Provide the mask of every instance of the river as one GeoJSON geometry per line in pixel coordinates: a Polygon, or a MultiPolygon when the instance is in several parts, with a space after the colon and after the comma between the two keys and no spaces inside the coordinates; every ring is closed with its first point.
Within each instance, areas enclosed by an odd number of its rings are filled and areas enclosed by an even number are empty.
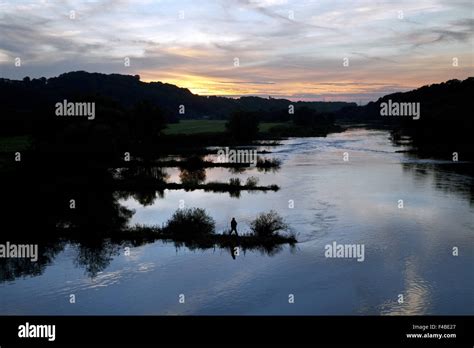
{"type": "MultiPolygon", "coordinates": [[[[273,209],[283,216],[297,236],[298,243],[294,247],[284,246],[270,255],[257,251],[248,251],[232,258],[228,249],[192,250],[161,241],[133,248],[126,254],[120,250],[111,256],[107,266],[92,276],[77,264],[77,246],[68,244],[40,274],[0,283],[0,314],[130,314],[263,315],[267,314],[328,315],[439,315],[472,314],[474,310],[474,219],[473,178],[462,169],[473,164],[420,158],[401,152],[406,148],[393,145],[387,131],[356,128],[324,138],[295,138],[283,141],[280,146],[261,147],[273,152],[266,157],[281,159],[282,165],[280,171],[265,173],[252,169],[240,174],[230,174],[224,167],[206,170],[206,181],[228,181],[229,176],[245,179],[249,176],[258,177],[261,185],[277,184],[281,189],[276,192],[242,192],[239,198],[227,194],[200,191],[167,190],[150,205],[143,206],[133,198],[123,199],[121,204],[136,211],[130,223],[163,224],[180,205],[204,208],[216,221],[217,232],[227,229],[232,217],[237,218],[239,231],[246,232],[249,221],[259,213],[273,209]],[[364,246],[364,259],[325,257],[325,246],[334,242],[341,244],[358,244],[364,246]],[[75,303],[70,303],[70,294],[75,294],[75,303]]],[[[170,181],[179,181],[179,169],[167,169],[170,181]]]]}

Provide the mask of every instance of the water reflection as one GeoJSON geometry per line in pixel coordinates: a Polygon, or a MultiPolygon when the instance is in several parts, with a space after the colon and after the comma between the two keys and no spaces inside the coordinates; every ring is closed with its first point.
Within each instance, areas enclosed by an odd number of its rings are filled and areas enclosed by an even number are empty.
{"type": "MultiPolygon", "coordinates": [[[[150,258],[143,260],[142,255],[136,256],[138,262],[152,263],[157,269],[152,276],[140,278],[136,285],[147,290],[155,281],[164,292],[168,283],[177,288],[184,282],[190,287],[205,287],[245,273],[246,282],[221,294],[221,302],[210,309],[195,307],[207,314],[216,308],[223,313],[274,313],[291,310],[276,303],[290,291],[299,290],[298,301],[292,314],[320,313],[413,314],[463,313],[473,308],[471,299],[463,297],[473,286],[467,268],[471,259],[472,224],[467,221],[472,210],[474,182],[471,164],[420,160],[411,155],[395,153],[383,132],[348,134],[320,139],[293,140],[274,152],[284,163],[278,175],[252,171],[260,180],[281,185],[282,191],[254,196],[225,188],[226,195],[194,189],[166,191],[169,199],[164,200],[165,188],[157,189],[156,183],[167,183],[175,171],[173,181],[192,186],[210,180],[229,178],[229,171],[244,182],[251,170],[234,168],[182,168],[165,170],[151,165],[117,169],[33,165],[20,166],[11,172],[2,172],[1,190],[4,203],[1,241],[39,243],[41,255],[36,263],[14,259],[0,259],[0,282],[18,281],[18,285],[5,286],[0,290],[12,298],[22,285],[22,276],[49,279],[45,272],[55,259],[65,263],[58,255],[65,250],[76,267],[88,277],[78,282],[90,283],[90,278],[111,283],[127,270],[136,274],[140,268],[121,263],[126,246],[147,248],[150,258]],[[229,221],[234,214],[244,221],[260,210],[273,208],[292,218],[291,224],[302,233],[297,255],[288,256],[283,245],[242,246],[231,239],[220,243],[204,238],[160,241],[121,234],[132,222],[160,223],[176,209],[181,198],[193,206],[207,207],[218,221],[229,221]],[[320,257],[321,244],[337,239],[349,241],[356,238],[367,242],[367,264],[329,263],[320,257]],[[463,256],[453,261],[442,253],[455,244],[463,245],[463,256]],[[402,212],[392,208],[401,194],[412,195],[407,208],[402,212]],[[341,164],[339,153],[350,146],[351,166],[341,164]],[[404,293],[404,305],[397,302],[397,293],[404,293]],[[295,210],[288,209],[289,199],[295,199],[295,210]],[[357,298],[351,298],[353,284],[357,285],[357,298]],[[463,280],[450,279],[449,274],[459,275],[463,280]],[[367,311],[353,307],[362,302],[367,311]],[[75,199],[75,209],[70,209],[70,199],[75,199]],[[224,270],[218,276],[213,272],[220,267],[224,270]],[[265,297],[271,291],[277,299],[265,297]],[[381,258],[371,263],[378,252],[381,258]],[[204,277],[212,278],[212,282],[206,283],[204,277]],[[174,252],[173,248],[180,251],[179,258],[174,252]],[[233,200],[228,199],[227,193],[233,195],[233,200]],[[117,186],[122,181],[128,185],[117,186]]],[[[123,283],[110,291],[116,296],[127,290],[123,283]]],[[[142,306],[152,306],[158,299],[150,295],[142,306]]],[[[163,314],[167,307],[158,305],[152,309],[163,314]]],[[[97,306],[106,311],[97,301],[88,307],[97,306]]],[[[218,226],[221,233],[227,226],[218,226]]]]}
{"type": "MultiPolygon", "coordinates": [[[[56,256],[63,250],[65,243],[60,240],[54,241],[49,241],[29,239],[23,243],[38,244],[38,260],[33,263],[30,259],[22,258],[0,258],[0,282],[10,281],[27,276],[40,276],[53,261],[56,256]]],[[[12,243],[21,244],[23,240],[16,238],[18,239],[8,239],[12,243]]],[[[1,243],[4,244],[3,237],[1,243]]]]}
{"type": "Polygon", "coordinates": [[[433,187],[437,190],[447,194],[455,192],[454,193],[469,201],[472,206],[474,203],[474,166],[469,163],[454,163],[450,162],[436,163],[413,163],[403,163],[403,170],[408,173],[416,180],[421,180],[427,182],[431,182],[433,187]]]}
{"type": "Polygon", "coordinates": [[[204,183],[206,179],[206,170],[202,168],[192,170],[181,168],[180,170],[180,174],[179,176],[182,183],[186,186],[192,186],[204,183]]]}
{"type": "Polygon", "coordinates": [[[120,245],[112,243],[107,240],[100,240],[97,239],[93,240],[83,240],[77,243],[77,253],[73,263],[78,267],[83,268],[88,276],[95,277],[100,272],[107,268],[114,257],[120,254],[123,249],[120,245]]]}
{"type": "MultiPolygon", "coordinates": [[[[73,245],[76,253],[74,265],[85,270],[87,276],[94,277],[109,266],[113,259],[121,253],[126,245],[136,246],[155,241],[139,236],[126,236],[121,231],[127,231],[134,211],[122,205],[121,200],[132,198],[144,207],[153,205],[156,199],[164,197],[164,191],[153,188],[156,183],[165,183],[169,176],[164,169],[151,166],[138,166],[116,169],[67,165],[41,166],[31,162],[15,169],[2,172],[2,199],[8,203],[3,210],[3,225],[5,229],[0,238],[0,243],[39,244],[39,262],[32,262],[28,259],[0,258],[0,281],[11,281],[19,277],[42,275],[45,269],[67,245],[73,245]],[[133,191],[124,190],[116,191],[116,183],[125,181],[137,183],[138,188],[133,191]]],[[[186,248],[192,250],[204,250],[217,247],[232,250],[231,257],[235,257],[234,252],[238,246],[244,254],[248,250],[259,251],[268,255],[274,255],[282,248],[276,245],[229,245],[225,242],[220,243],[204,238],[164,240],[168,243],[173,243],[176,248],[186,248]]],[[[204,182],[206,177],[205,169],[180,168],[180,177],[183,184],[194,185],[204,182]]],[[[239,190],[230,189],[230,194],[239,197],[239,190]]]]}
{"type": "Polygon", "coordinates": [[[404,272],[403,271],[404,277],[405,288],[400,291],[403,298],[399,297],[395,300],[384,303],[380,306],[380,313],[383,315],[425,315],[431,311],[431,287],[428,281],[425,280],[417,269],[417,261],[412,257],[411,259],[407,260],[404,272]]]}

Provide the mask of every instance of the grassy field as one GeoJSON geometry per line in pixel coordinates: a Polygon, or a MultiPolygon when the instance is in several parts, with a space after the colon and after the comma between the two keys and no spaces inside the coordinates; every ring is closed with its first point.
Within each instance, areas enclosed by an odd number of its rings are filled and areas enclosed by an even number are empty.
{"type": "MultiPolygon", "coordinates": [[[[168,135],[185,134],[214,133],[220,133],[225,131],[225,123],[228,121],[222,120],[181,120],[180,123],[174,124],[170,124],[163,132],[168,135]]],[[[268,132],[270,128],[279,125],[285,125],[285,123],[260,123],[259,128],[260,132],[264,133],[268,132]]]]}
{"type": "Polygon", "coordinates": [[[0,152],[8,152],[21,151],[27,149],[30,144],[30,140],[28,136],[8,136],[6,137],[0,137],[0,152]]]}

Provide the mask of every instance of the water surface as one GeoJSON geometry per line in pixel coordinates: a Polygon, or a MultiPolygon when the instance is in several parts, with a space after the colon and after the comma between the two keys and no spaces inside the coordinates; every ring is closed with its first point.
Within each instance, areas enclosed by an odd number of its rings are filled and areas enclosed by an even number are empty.
{"type": "MultiPolygon", "coordinates": [[[[216,221],[217,232],[227,229],[232,216],[237,218],[239,231],[248,231],[248,223],[259,213],[273,209],[283,216],[297,234],[298,244],[293,248],[285,246],[271,255],[248,251],[233,259],[227,249],[191,250],[160,241],[131,249],[129,257],[121,249],[111,248],[104,259],[90,261],[105,265],[96,271],[86,268],[78,255],[78,246],[69,244],[58,254],[42,274],[0,283],[0,314],[350,314],[358,315],[371,314],[472,314],[474,310],[474,231],[473,178],[465,173],[470,164],[417,158],[397,151],[405,149],[393,145],[386,131],[354,129],[324,138],[296,138],[283,141],[281,146],[266,148],[273,153],[267,156],[282,160],[281,170],[274,173],[262,173],[253,168],[241,174],[230,174],[227,169],[215,168],[206,171],[206,181],[228,181],[230,176],[245,179],[249,176],[257,176],[262,185],[277,184],[281,189],[277,192],[244,192],[237,198],[227,194],[201,191],[165,190],[163,198],[157,197],[151,205],[143,206],[133,198],[121,200],[125,207],[136,209],[130,223],[164,224],[183,200],[186,207],[203,207],[216,221]],[[324,258],[324,246],[332,242],[365,245],[365,260],[324,258]],[[69,294],[76,294],[76,304],[69,304],[69,294]],[[185,294],[185,304],[178,302],[179,294],[185,294]],[[459,256],[452,256],[453,247],[459,247],[459,256]],[[295,303],[288,303],[288,294],[294,294],[295,303]],[[399,294],[404,294],[404,303],[397,303],[399,294]],[[342,160],[345,152],[350,156],[348,161],[342,160]],[[399,200],[403,200],[403,209],[398,208],[399,200]]],[[[169,180],[179,182],[179,169],[167,169],[169,180]]]]}

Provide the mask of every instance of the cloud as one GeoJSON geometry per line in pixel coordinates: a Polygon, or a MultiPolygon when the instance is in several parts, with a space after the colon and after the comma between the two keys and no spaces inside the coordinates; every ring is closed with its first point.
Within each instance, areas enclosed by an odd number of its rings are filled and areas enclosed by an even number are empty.
{"type": "Polygon", "coordinates": [[[474,37],[474,19],[470,18],[465,18],[454,21],[443,26],[432,27],[410,33],[408,36],[410,40],[414,41],[413,46],[415,48],[433,44],[455,42],[465,43],[474,37]]]}
{"type": "Polygon", "coordinates": [[[351,54],[362,57],[369,60],[375,60],[387,62],[392,63],[397,63],[396,61],[391,59],[379,57],[372,56],[359,52],[351,52],[351,54]]]}
{"type": "Polygon", "coordinates": [[[470,1],[429,0],[374,3],[368,0],[344,1],[227,0],[194,2],[190,0],[170,1],[129,0],[83,1],[10,1],[0,2],[0,73],[2,77],[22,79],[26,75],[33,77],[57,75],[66,71],[77,70],[139,74],[147,82],[154,79],[177,84],[203,94],[247,95],[251,94],[311,98],[333,97],[370,99],[387,90],[410,88],[451,78],[464,78],[472,74],[472,40],[474,20],[465,14],[473,9],[470,1]],[[454,54],[462,64],[454,70],[450,63],[454,54]],[[21,57],[23,63],[20,69],[14,66],[14,57],[21,57]],[[131,58],[131,67],[124,67],[124,57],[131,58]],[[348,68],[341,65],[345,57],[351,59],[348,68]],[[75,19],[70,19],[70,11],[75,11],[75,19]],[[239,59],[239,67],[234,66],[235,57],[239,59]],[[399,11],[403,11],[403,19],[399,19],[399,11]],[[185,18],[179,17],[182,10],[185,18]]]}

